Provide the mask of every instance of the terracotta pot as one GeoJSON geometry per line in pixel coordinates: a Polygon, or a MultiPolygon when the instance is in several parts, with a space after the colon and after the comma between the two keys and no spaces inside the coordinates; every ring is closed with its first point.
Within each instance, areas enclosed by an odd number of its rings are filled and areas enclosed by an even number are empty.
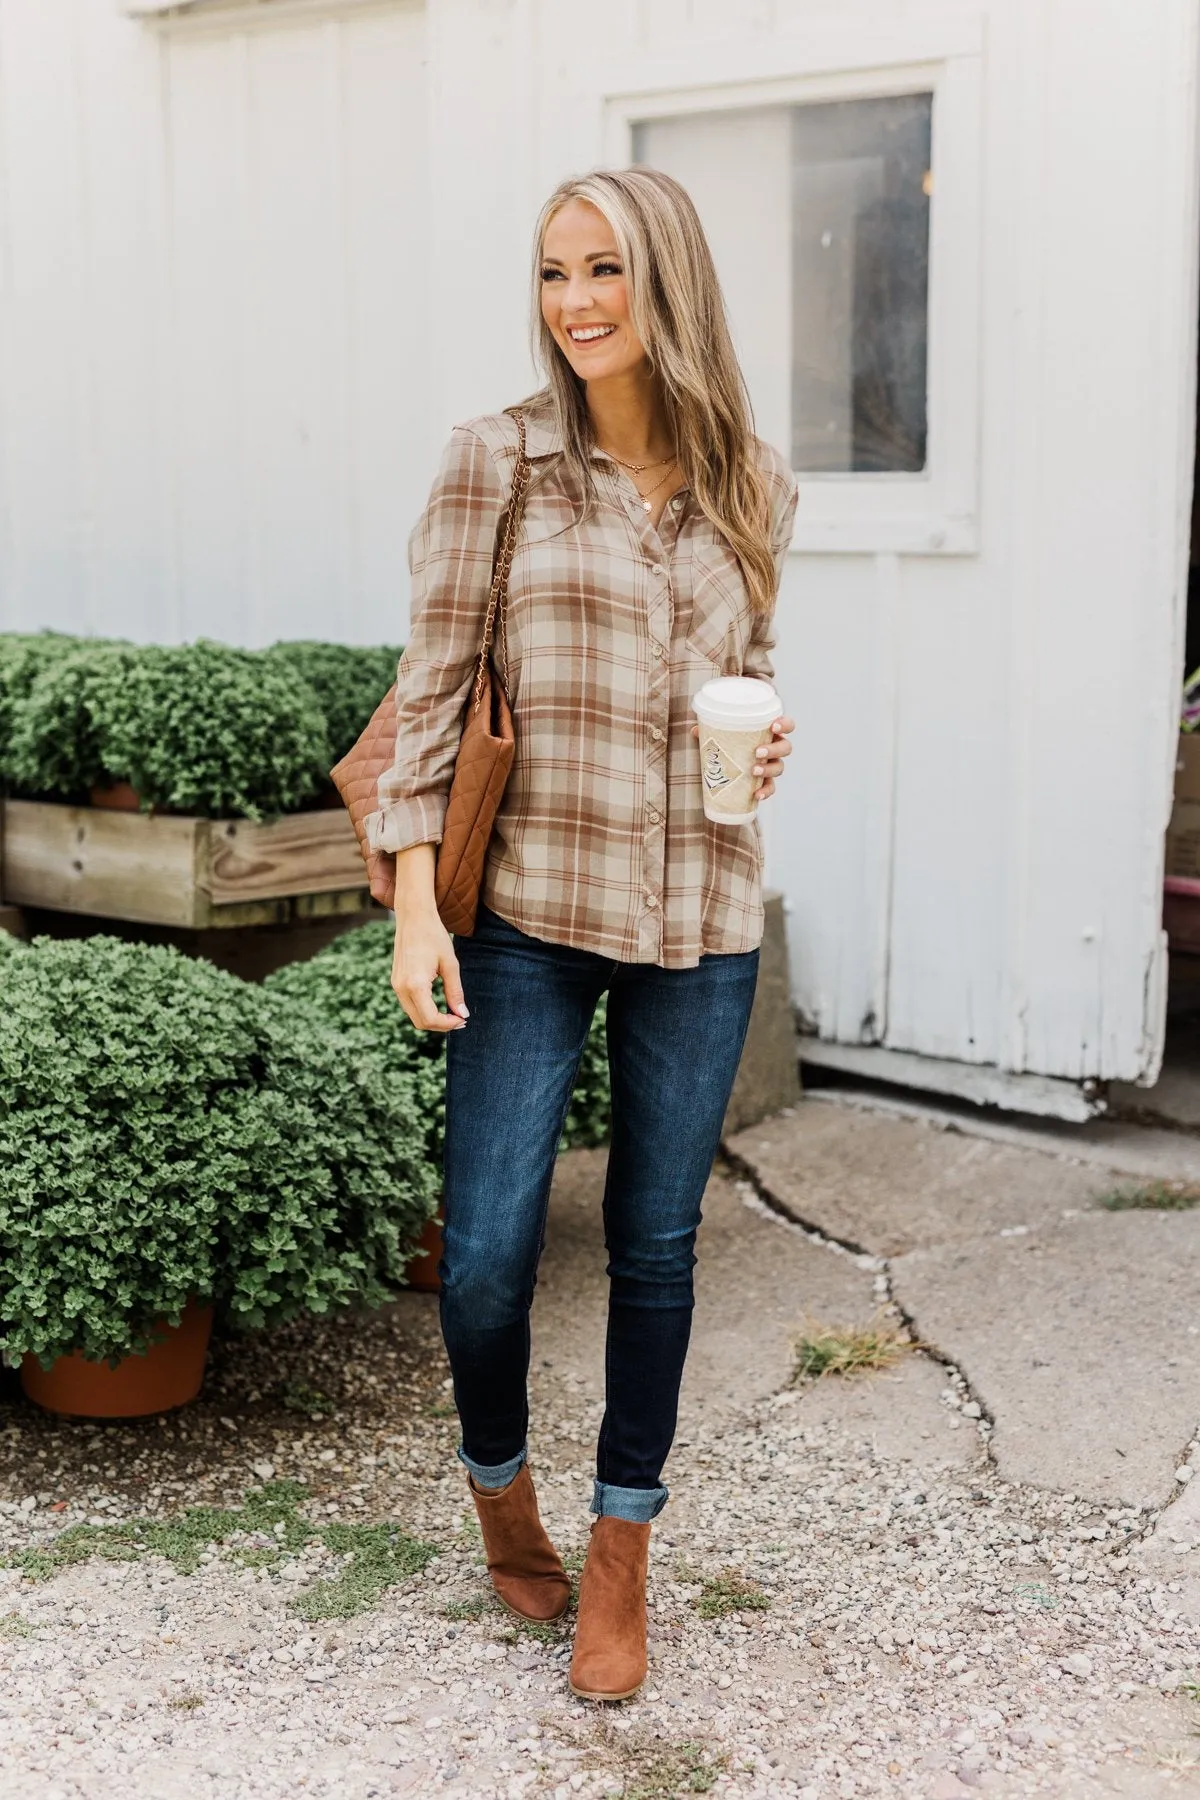
{"type": "Polygon", "coordinates": [[[213,1317],[213,1307],[189,1300],[176,1328],[159,1319],[155,1328],[163,1334],[146,1353],[128,1355],[112,1369],[106,1361],[89,1361],[77,1352],[58,1358],[48,1371],[30,1353],[23,1357],[19,1376],[26,1396],[41,1407],[58,1414],[91,1418],[129,1418],[162,1412],[184,1405],[196,1397],[201,1385],[213,1317]]]}
{"type": "Polygon", "coordinates": [[[89,794],[90,804],[94,807],[113,810],[134,811],[140,810],[140,796],[126,779],[111,783],[92,787],[89,794]]]}
{"type": "Polygon", "coordinates": [[[417,1242],[418,1248],[429,1253],[425,1256],[415,1256],[407,1266],[406,1280],[408,1286],[418,1291],[439,1293],[441,1286],[437,1267],[443,1250],[442,1214],[440,1210],[434,1218],[427,1221],[417,1242]]]}

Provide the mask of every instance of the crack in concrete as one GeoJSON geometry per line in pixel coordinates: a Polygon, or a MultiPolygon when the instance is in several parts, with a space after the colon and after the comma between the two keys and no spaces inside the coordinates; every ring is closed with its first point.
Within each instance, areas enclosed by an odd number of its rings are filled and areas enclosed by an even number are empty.
{"type": "Polygon", "coordinates": [[[911,1346],[944,1369],[949,1384],[956,1394],[955,1410],[974,1423],[990,1469],[999,1474],[991,1442],[996,1424],[959,1365],[926,1338],[916,1319],[895,1295],[892,1282],[891,1261],[848,1239],[840,1239],[801,1216],[768,1187],[752,1164],[722,1141],[720,1152],[745,1199],[747,1191],[766,1213],[802,1232],[810,1241],[834,1253],[850,1256],[859,1266],[876,1273],[876,1294],[885,1310],[890,1310],[899,1320],[911,1346]],[[967,1404],[978,1408],[978,1416],[962,1411],[967,1404]]]}
{"type": "MultiPolygon", "coordinates": [[[[813,1243],[836,1254],[845,1255],[876,1274],[876,1291],[886,1308],[890,1308],[901,1321],[913,1348],[921,1351],[945,1370],[949,1384],[971,1404],[978,1406],[977,1432],[990,1471],[1006,1486],[1012,1485],[999,1469],[992,1442],[996,1424],[959,1364],[924,1337],[915,1316],[897,1299],[892,1286],[891,1259],[878,1255],[849,1239],[839,1239],[798,1214],[767,1186],[751,1162],[721,1141],[720,1156],[746,1204],[801,1233],[813,1243]]],[[[1126,1528],[1126,1535],[1113,1543],[1109,1555],[1128,1554],[1132,1547],[1150,1537],[1163,1513],[1185,1493],[1189,1483],[1177,1481],[1170,1497],[1159,1509],[1143,1509],[1140,1523],[1126,1528]]],[[[1200,1452],[1200,1429],[1183,1452],[1182,1462],[1200,1452]]],[[[960,1398],[957,1408],[961,1413],[964,1402],[960,1398]]]]}

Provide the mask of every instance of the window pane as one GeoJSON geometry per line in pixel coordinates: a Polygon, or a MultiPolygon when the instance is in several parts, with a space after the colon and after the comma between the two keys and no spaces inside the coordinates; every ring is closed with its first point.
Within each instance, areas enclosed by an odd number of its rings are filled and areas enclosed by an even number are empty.
{"type": "Polygon", "coordinates": [[[794,107],[792,111],[792,462],[801,472],[919,472],[925,467],[927,430],[927,330],[930,163],[932,97],[928,94],[794,107]]]}

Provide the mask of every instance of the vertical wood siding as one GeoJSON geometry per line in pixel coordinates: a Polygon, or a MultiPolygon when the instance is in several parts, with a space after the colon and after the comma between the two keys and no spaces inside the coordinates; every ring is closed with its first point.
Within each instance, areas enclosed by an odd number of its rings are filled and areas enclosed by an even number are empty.
{"type": "MultiPolygon", "coordinates": [[[[161,638],[206,634],[247,643],[311,633],[368,641],[404,633],[406,540],[448,425],[525,393],[533,379],[525,341],[530,226],[541,197],[564,174],[602,160],[611,67],[703,60],[779,47],[780,67],[808,37],[846,29],[898,42],[909,17],[984,16],[983,170],[974,220],[983,267],[979,554],[810,554],[791,558],[780,605],[779,681],[799,722],[796,756],[767,818],[770,875],[789,895],[795,1001],[825,1038],[1074,1079],[1147,1075],[1158,1057],[1162,836],[1169,808],[1182,627],[1195,349],[1197,0],[1164,0],[1137,17],[1084,0],[983,0],[925,8],[875,0],[610,0],[599,44],[593,12],[547,0],[443,0],[338,10],[274,26],[161,31],[124,20],[107,0],[0,0],[0,626],[58,625],[161,638]]],[[[730,194],[725,270],[736,330],[780,248],[756,237],[754,192],[730,194]]],[[[787,376],[758,334],[742,333],[763,430],[785,444],[787,376]]]]}

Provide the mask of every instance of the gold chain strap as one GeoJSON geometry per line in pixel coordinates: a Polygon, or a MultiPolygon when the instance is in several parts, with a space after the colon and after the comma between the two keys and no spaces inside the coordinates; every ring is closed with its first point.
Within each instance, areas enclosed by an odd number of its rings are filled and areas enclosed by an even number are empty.
{"type": "Polygon", "coordinates": [[[525,424],[521,412],[514,412],[518,433],[518,452],[500,552],[495,567],[484,624],[483,640],[478,659],[472,706],[477,709],[481,702],[487,661],[492,641],[497,610],[499,610],[503,672],[501,680],[507,698],[508,691],[507,598],[508,581],[520,526],[531,467],[526,451],[525,424]]]}

